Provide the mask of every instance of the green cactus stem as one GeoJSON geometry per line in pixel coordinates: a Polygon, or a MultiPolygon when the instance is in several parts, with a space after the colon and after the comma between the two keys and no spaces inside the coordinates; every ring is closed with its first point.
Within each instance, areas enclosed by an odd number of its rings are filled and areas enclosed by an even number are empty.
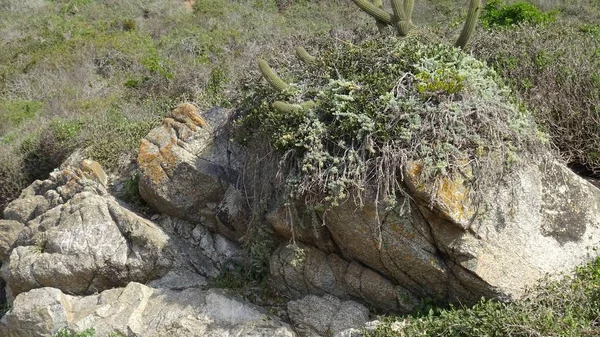
{"type": "Polygon", "coordinates": [[[392,24],[392,17],[389,13],[382,9],[377,7],[377,6],[367,0],[352,0],[357,6],[377,20],[377,21],[388,25],[392,24]]]}
{"type": "Polygon", "coordinates": [[[310,55],[303,47],[299,46],[298,45],[295,49],[297,57],[305,63],[309,64],[314,62],[316,59],[316,58],[310,55]]]}
{"type": "Polygon", "coordinates": [[[414,7],[414,0],[405,0],[404,3],[404,9],[406,17],[408,22],[412,24],[412,15],[414,7]]]}
{"type": "MultiPolygon", "coordinates": [[[[387,25],[386,23],[378,20],[376,20],[376,25],[378,29],[379,32],[382,33],[384,32],[387,25]]],[[[383,10],[383,1],[381,0],[372,0],[373,5],[383,10]]]]}
{"type": "Polygon", "coordinates": [[[303,110],[308,110],[312,108],[316,105],[313,101],[310,101],[304,102],[300,104],[290,104],[285,102],[279,101],[275,101],[273,104],[273,108],[282,113],[292,113],[297,112],[303,110]]]}
{"type": "Polygon", "coordinates": [[[471,0],[469,9],[466,20],[460,35],[454,46],[459,48],[464,49],[467,44],[472,36],[477,24],[478,18],[482,7],[481,0],[471,0]]]}
{"type": "Polygon", "coordinates": [[[401,0],[392,0],[392,8],[394,15],[393,20],[393,24],[397,31],[399,36],[403,37],[408,35],[409,31],[411,27],[410,20],[405,11],[405,3],[401,0]]]}
{"type": "Polygon", "coordinates": [[[271,85],[278,90],[283,91],[289,88],[289,84],[285,82],[274,72],[265,60],[259,59],[258,62],[259,68],[263,76],[267,81],[271,85]]]}

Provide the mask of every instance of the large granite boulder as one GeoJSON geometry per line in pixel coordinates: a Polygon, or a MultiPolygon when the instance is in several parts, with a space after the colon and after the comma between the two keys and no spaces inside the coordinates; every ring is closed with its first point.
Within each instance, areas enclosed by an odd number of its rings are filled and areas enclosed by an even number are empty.
{"type": "Polygon", "coordinates": [[[170,117],[165,119],[162,125],[152,130],[141,142],[138,163],[141,174],[139,186],[141,196],[150,206],[163,213],[206,226],[213,232],[218,232],[234,240],[240,239],[246,232],[246,220],[241,207],[244,203],[241,193],[236,189],[242,158],[241,152],[230,140],[225,128],[231,112],[225,109],[214,108],[201,115],[192,104],[183,104],[172,111],[170,117]]]}
{"type": "Polygon", "coordinates": [[[220,290],[187,289],[182,291],[175,291],[164,289],[154,289],[132,281],[124,288],[106,290],[99,294],[82,297],[68,295],[55,288],[42,288],[23,293],[16,297],[12,308],[0,321],[0,336],[9,337],[47,337],[64,328],[74,331],[82,331],[92,327],[98,336],[106,336],[111,333],[117,333],[124,336],[137,337],[183,336],[190,337],[223,337],[227,336],[244,337],[292,337],[296,335],[288,325],[254,305],[238,300],[220,290]]]}
{"type": "MultiPolygon", "coordinates": [[[[532,164],[505,176],[494,188],[484,191],[481,203],[476,203],[472,198],[468,183],[469,175],[454,176],[438,181],[435,187],[421,181],[419,163],[412,163],[403,174],[410,196],[397,198],[397,206],[391,209],[376,208],[375,197],[367,197],[362,208],[350,201],[317,215],[317,222],[325,224],[317,228],[309,222],[293,224],[297,240],[320,248],[323,253],[313,253],[314,248],[300,247],[309,252],[305,262],[292,267],[289,262],[293,253],[279,250],[272,260],[271,269],[276,284],[289,295],[298,298],[313,293],[340,296],[349,295],[383,308],[409,312],[411,301],[399,302],[407,305],[395,305],[366,299],[364,295],[349,291],[344,275],[331,266],[331,258],[336,255],[337,265],[357,264],[384,279],[393,288],[401,289],[399,298],[429,298],[466,303],[474,302],[483,296],[510,299],[519,298],[525,289],[547,274],[558,275],[572,271],[576,266],[586,263],[598,255],[596,248],[600,243],[600,190],[576,175],[560,163],[550,161],[542,164],[532,164]],[[310,262],[317,257],[321,262],[310,262]],[[326,241],[317,243],[320,237],[326,241]]],[[[268,218],[278,234],[292,238],[291,226],[281,214],[289,214],[279,208],[272,211],[268,218]]],[[[306,213],[301,208],[296,214],[306,213]]]]}
{"type": "Polygon", "coordinates": [[[124,285],[131,281],[146,282],[161,276],[168,270],[171,261],[162,256],[168,245],[168,236],[156,225],[121,206],[106,190],[104,181],[85,169],[85,160],[80,167],[67,166],[53,172],[47,180],[35,182],[23,191],[18,199],[9,204],[4,211],[5,220],[0,224],[3,234],[0,244],[0,256],[4,261],[1,272],[12,295],[42,287],[56,287],[70,294],[89,294],[106,289],[124,285]]]}

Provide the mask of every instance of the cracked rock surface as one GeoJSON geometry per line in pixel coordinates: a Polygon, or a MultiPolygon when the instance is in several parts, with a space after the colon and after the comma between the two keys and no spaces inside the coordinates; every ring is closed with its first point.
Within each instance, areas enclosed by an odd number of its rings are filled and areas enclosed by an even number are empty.
{"type": "Polygon", "coordinates": [[[171,261],[162,257],[170,239],[158,226],[121,206],[115,199],[108,194],[102,181],[92,179],[83,171],[76,167],[68,166],[53,172],[47,180],[35,182],[23,191],[20,197],[6,207],[4,215],[7,220],[0,224],[4,229],[13,229],[2,239],[0,252],[4,260],[1,272],[13,296],[36,288],[55,287],[69,294],[90,294],[110,288],[124,285],[131,281],[146,282],[163,275],[169,268],[171,261]]]}
{"type": "Polygon", "coordinates": [[[171,112],[171,116],[165,119],[162,125],[152,130],[141,142],[138,163],[140,170],[140,194],[147,203],[160,212],[195,223],[200,223],[214,232],[220,233],[233,240],[237,240],[245,234],[244,216],[240,207],[242,203],[241,194],[233,187],[237,183],[241,157],[241,152],[229,139],[228,135],[224,132],[224,126],[229,118],[231,112],[225,109],[214,108],[200,115],[192,104],[182,104],[171,112]]]}
{"type": "Polygon", "coordinates": [[[132,281],[126,287],[106,290],[99,294],[82,297],[68,295],[55,288],[42,288],[23,293],[16,297],[11,310],[0,320],[0,336],[9,337],[44,337],[49,336],[63,328],[68,328],[78,332],[94,327],[96,336],[106,336],[110,333],[117,333],[124,336],[141,337],[181,336],[192,337],[292,337],[297,336],[289,326],[260,308],[235,298],[220,290],[211,290],[189,289],[178,291],[151,288],[132,281]]]}

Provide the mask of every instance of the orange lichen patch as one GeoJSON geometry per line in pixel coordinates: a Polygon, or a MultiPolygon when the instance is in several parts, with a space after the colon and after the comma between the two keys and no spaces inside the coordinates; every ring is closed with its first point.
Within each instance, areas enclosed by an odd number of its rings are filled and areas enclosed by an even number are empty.
{"type": "Polygon", "coordinates": [[[171,112],[171,117],[178,121],[185,123],[193,132],[199,127],[204,128],[208,126],[205,120],[199,115],[197,110],[195,106],[191,104],[187,103],[183,103],[176,108],[171,112]]]}
{"type": "Polygon", "coordinates": [[[176,165],[178,156],[174,153],[173,149],[177,146],[177,138],[172,138],[169,143],[168,143],[159,149],[161,156],[161,162],[163,169],[168,170],[174,169],[175,165],[176,165]]]}
{"type": "Polygon", "coordinates": [[[89,178],[98,182],[105,186],[107,185],[108,181],[106,173],[98,162],[88,159],[86,159],[81,162],[81,169],[84,175],[89,178]]]}
{"type": "Polygon", "coordinates": [[[151,179],[153,183],[158,184],[168,178],[161,165],[161,163],[163,160],[161,153],[158,151],[156,151],[156,146],[145,139],[142,139],[140,146],[140,149],[138,157],[138,165],[145,175],[151,179]]]}
{"type": "MultiPolygon", "coordinates": [[[[443,216],[464,228],[467,228],[475,213],[469,194],[470,190],[464,177],[458,173],[448,177],[438,177],[431,181],[424,181],[422,175],[422,163],[416,162],[410,162],[405,169],[407,187],[418,197],[428,202],[432,201],[434,208],[441,212],[443,216]]],[[[469,169],[466,173],[469,177],[471,173],[469,169]]]]}

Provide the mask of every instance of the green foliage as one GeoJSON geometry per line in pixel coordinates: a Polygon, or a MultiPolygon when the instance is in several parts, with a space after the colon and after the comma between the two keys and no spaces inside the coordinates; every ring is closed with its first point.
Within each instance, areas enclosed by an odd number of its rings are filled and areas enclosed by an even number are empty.
{"type": "Polygon", "coordinates": [[[51,122],[50,127],[55,138],[59,141],[69,141],[74,139],[78,134],[82,127],[84,123],[78,120],[62,120],[58,119],[51,122]]]}
{"type": "Polygon", "coordinates": [[[117,197],[130,205],[134,206],[137,210],[142,211],[147,211],[148,207],[146,203],[142,198],[139,193],[139,179],[140,177],[138,172],[136,172],[128,179],[124,181],[122,190],[117,197]]]}
{"type": "Polygon", "coordinates": [[[35,101],[17,100],[0,100],[0,125],[0,129],[5,128],[7,124],[10,126],[18,126],[27,121],[35,118],[39,112],[43,107],[43,103],[35,101]]]}
{"type": "Polygon", "coordinates": [[[364,332],[365,337],[421,336],[450,337],[460,337],[482,336],[499,337],[510,336],[517,337],[546,336],[569,337],[596,336],[600,334],[600,325],[598,321],[600,314],[600,257],[587,265],[577,269],[573,277],[568,276],[561,280],[545,280],[538,287],[529,290],[524,299],[511,303],[507,303],[483,299],[472,307],[453,307],[441,309],[430,308],[428,312],[405,317],[385,317],[375,330],[364,332]]]}
{"type": "Polygon", "coordinates": [[[324,48],[316,67],[303,68],[286,63],[286,68],[294,72],[289,76],[300,81],[291,86],[292,90],[282,92],[251,80],[242,89],[245,95],[239,106],[245,114],[239,122],[241,141],[252,139],[251,135],[265,138],[282,155],[287,188],[292,198],[307,198],[319,203],[335,205],[355,193],[362,193],[369,185],[378,184],[383,198],[392,197],[398,192],[397,173],[410,160],[424,161],[426,176],[433,178],[459,169],[463,162],[493,163],[496,168],[508,165],[514,156],[527,158],[543,147],[543,140],[527,112],[512,106],[510,95],[495,72],[482,63],[453,47],[423,42],[415,38],[370,40],[358,45],[343,44],[324,48]],[[310,109],[285,109],[281,112],[279,100],[290,102],[314,101],[316,105],[310,109]]]}
{"type": "Polygon", "coordinates": [[[78,333],[70,330],[66,328],[64,328],[58,332],[53,335],[52,337],[94,337],[95,331],[92,327],[84,331],[78,333]]]}
{"type": "Polygon", "coordinates": [[[501,0],[489,0],[483,8],[483,13],[481,17],[482,24],[486,27],[507,27],[520,24],[529,24],[536,25],[553,22],[558,12],[554,11],[545,13],[541,11],[534,5],[528,2],[518,1],[512,4],[506,4],[501,0]]]}

